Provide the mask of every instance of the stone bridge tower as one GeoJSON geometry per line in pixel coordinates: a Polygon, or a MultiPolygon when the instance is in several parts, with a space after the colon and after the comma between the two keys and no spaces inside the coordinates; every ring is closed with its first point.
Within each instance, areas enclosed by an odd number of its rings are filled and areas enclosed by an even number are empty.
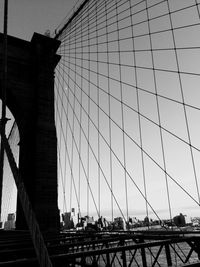
{"type": "MultiPolygon", "coordinates": [[[[25,41],[14,37],[8,36],[8,71],[7,94],[7,105],[13,114],[18,125],[20,137],[19,171],[24,183],[38,221],[42,231],[55,230],[59,230],[59,212],[57,204],[57,144],[56,131],[54,119],[54,70],[61,57],[55,54],[60,44],[60,41],[35,33],[34,32],[31,42],[25,41]]],[[[26,224],[21,206],[18,200],[17,207],[17,216],[16,229],[26,229],[26,224]]],[[[0,61],[2,61],[3,34],[0,34],[0,61]]],[[[0,75],[2,72],[2,65],[0,65],[0,75]]]]}

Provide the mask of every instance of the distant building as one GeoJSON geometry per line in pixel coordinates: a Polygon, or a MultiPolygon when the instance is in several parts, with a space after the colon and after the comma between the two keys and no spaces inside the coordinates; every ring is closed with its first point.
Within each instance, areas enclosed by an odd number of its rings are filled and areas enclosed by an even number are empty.
{"type": "Polygon", "coordinates": [[[64,212],[66,213],[62,214],[62,218],[64,226],[63,224],[63,228],[65,229],[69,229],[67,230],[72,229],[74,228],[74,224],[73,220],[71,216],[71,212],[64,212]]]}
{"type": "Polygon", "coordinates": [[[122,218],[120,217],[116,217],[118,218],[114,218],[113,226],[115,230],[124,230],[124,222],[122,218]]]}
{"type": "Polygon", "coordinates": [[[200,226],[200,217],[193,217],[192,219],[191,217],[192,226],[196,226],[194,227],[199,226],[200,226]]]}
{"type": "Polygon", "coordinates": [[[179,227],[182,227],[186,225],[186,222],[185,217],[181,212],[179,215],[174,217],[173,220],[175,225],[179,227]]]}
{"type": "Polygon", "coordinates": [[[4,224],[4,230],[10,230],[15,229],[15,213],[9,213],[7,219],[7,220],[4,224]]]}

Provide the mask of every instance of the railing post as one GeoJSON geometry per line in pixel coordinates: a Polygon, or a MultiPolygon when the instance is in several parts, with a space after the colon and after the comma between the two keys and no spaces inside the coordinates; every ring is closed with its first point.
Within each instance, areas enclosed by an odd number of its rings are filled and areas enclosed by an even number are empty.
{"type": "Polygon", "coordinates": [[[142,260],[143,267],[147,267],[146,255],[145,248],[141,248],[141,252],[142,260]]]}
{"type": "MultiPolygon", "coordinates": [[[[126,252],[122,247],[122,252],[121,256],[123,264],[123,267],[127,267],[126,256],[126,252]]],[[[124,247],[125,243],[125,240],[124,239],[120,239],[120,246],[124,247]]]]}
{"type": "Polygon", "coordinates": [[[123,267],[127,267],[126,257],[126,253],[125,250],[122,250],[122,257],[121,255],[123,262],[123,267]]]}
{"type": "Polygon", "coordinates": [[[170,251],[169,244],[166,244],[165,247],[166,254],[167,264],[168,266],[172,266],[172,263],[170,251]]]}
{"type": "MultiPolygon", "coordinates": [[[[93,256],[92,266],[95,266],[93,267],[98,266],[97,261],[96,255],[93,256]]],[[[93,243],[93,248],[94,252],[95,250],[96,246],[95,248],[95,243],[93,243]]]]}
{"type": "MultiPolygon", "coordinates": [[[[147,267],[146,254],[145,248],[143,246],[141,249],[141,254],[143,267],[147,267]]],[[[140,243],[144,243],[144,241],[143,237],[140,237],[139,242],[140,243]]]]}
{"type": "MultiPolygon", "coordinates": [[[[106,267],[110,267],[111,266],[110,263],[110,257],[109,253],[106,253],[106,267]]],[[[106,242],[106,248],[109,248],[108,242],[106,242]]]]}

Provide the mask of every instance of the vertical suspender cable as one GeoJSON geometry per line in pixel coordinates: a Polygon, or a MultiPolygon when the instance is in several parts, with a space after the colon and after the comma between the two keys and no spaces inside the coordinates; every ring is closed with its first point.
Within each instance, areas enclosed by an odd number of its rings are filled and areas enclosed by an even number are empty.
{"type": "MultiPolygon", "coordinates": [[[[108,24],[108,16],[107,5],[107,1],[105,1],[105,13],[106,19],[105,17],[106,25],[105,27],[106,31],[106,51],[107,69],[108,80],[107,84],[108,88],[108,110],[109,128],[109,145],[112,149],[112,124],[110,117],[111,119],[111,107],[110,84],[110,78],[109,80],[110,74],[109,55],[109,49],[108,24]]],[[[113,166],[112,153],[111,149],[109,149],[109,153],[110,169],[110,185],[111,189],[110,193],[111,201],[111,218],[113,222],[114,220],[114,212],[113,193],[113,166]]]]}
{"type": "Polygon", "coordinates": [[[8,0],[5,0],[4,9],[4,45],[3,62],[3,78],[2,95],[2,120],[4,121],[6,117],[6,97],[7,79],[7,36],[8,12],[8,0]]]}
{"type": "MultiPolygon", "coordinates": [[[[76,190],[75,187],[74,176],[73,171],[74,165],[73,167],[74,159],[74,142],[75,138],[74,134],[75,128],[75,115],[76,111],[75,109],[76,105],[75,101],[76,91],[76,87],[77,69],[77,60],[75,57],[75,64],[74,69],[75,67],[74,74],[74,83],[73,87],[74,91],[73,104],[73,109],[72,128],[72,139],[71,156],[71,171],[70,176],[71,174],[70,189],[70,211],[72,211],[72,195],[73,193],[72,188],[73,183],[74,185],[74,190],[76,190]]],[[[77,26],[76,23],[76,17],[75,19],[75,23],[74,36],[74,40],[76,37],[77,26]]],[[[75,43],[75,47],[74,50],[76,55],[76,41],[75,43]]]]}
{"type": "MultiPolygon", "coordinates": [[[[2,113],[1,117],[2,125],[2,130],[4,134],[5,132],[6,112],[6,98],[7,78],[7,35],[8,15],[8,0],[5,0],[4,3],[4,35],[3,54],[3,68],[2,87],[2,113]]],[[[2,141],[1,141],[0,160],[0,221],[1,219],[1,211],[2,193],[3,176],[4,158],[4,147],[2,141]]]]}
{"type": "MultiPolygon", "coordinates": [[[[67,212],[67,208],[66,193],[66,186],[65,188],[66,180],[66,152],[65,150],[64,158],[64,162],[63,167],[61,165],[60,168],[62,172],[62,176],[61,174],[62,179],[62,183],[63,199],[63,213],[67,212]],[[62,167],[63,168],[65,169],[63,171],[62,167]]],[[[63,96],[64,92],[63,92],[65,89],[65,80],[63,78],[64,74],[64,70],[63,68],[63,73],[61,78],[62,80],[62,98],[63,100],[63,96]]],[[[61,149],[62,148],[61,145],[61,138],[62,140],[61,133],[61,128],[60,131],[60,142],[59,146],[60,150],[59,152],[59,156],[60,158],[62,154],[61,149]]],[[[64,123],[63,122],[63,108],[62,110],[60,124],[64,123]]],[[[64,52],[65,54],[65,50],[66,48],[64,44],[64,46],[64,52]]],[[[59,66],[59,70],[61,68],[60,64],[59,66]]]]}
{"type": "Polygon", "coordinates": [[[150,21],[150,13],[147,2],[146,3],[146,8],[147,22],[149,35],[150,47],[151,59],[152,63],[153,77],[155,92],[156,103],[157,111],[158,118],[159,130],[161,145],[161,149],[163,165],[165,180],[167,195],[168,206],[170,219],[172,222],[172,211],[170,198],[169,185],[167,173],[166,159],[165,154],[164,140],[163,135],[161,123],[161,117],[160,106],[158,96],[158,90],[156,74],[155,66],[155,62],[153,50],[153,44],[151,32],[150,21]]]}
{"type": "MultiPolygon", "coordinates": [[[[99,107],[100,101],[100,97],[99,80],[99,62],[98,64],[99,58],[99,43],[98,45],[99,40],[98,35],[99,35],[98,30],[98,6],[97,2],[99,2],[96,0],[95,11],[96,11],[95,15],[96,19],[95,21],[96,39],[97,57],[97,82],[96,80],[97,88],[97,121],[98,143],[98,161],[100,165],[101,156],[100,158],[100,133],[99,135],[100,127],[100,111],[99,107]]],[[[101,179],[100,169],[98,165],[98,209],[100,216],[101,214],[101,182],[100,177],[101,179]]]]}
{"type": "Polygon", "coordinates": [[[88,85],[88,116],[87,133],[87,139],[88,143],[87,152],[87,174],[88,178],[87,193],[87,214],[89,217],[90,207],[90,199],[89,192],[90,174],[90,149],[89,145],[90,141],[90,119],[89,121],[90,113],[90,14],[89,5],[88,3],[87,12],[87,21],[88,25],[87,32],[88,41],[87,39],[88,49],[88,85]]]}
{"type": "Polygon", "coordinates": [[[137,65],[137,61],[135,45],[134,28],[134,24],[132,15],[132,11],[131,0],[129,0],[129,7],[131,24],[131,28],[132,36],[131,34],[132,39],[133,55],[133,65],[135,64],[136,67],[134,68],[135,82],[136,95],[137,111],[138,118],[139,134],[139,142],[141,149],[141,158],[142,170],[142,174],[144,186],[145,203],[146,213],[147,219],[149,216],[147,197],[147,186],[146,179],[145,164],[143,148],[143,141],[142,128],[142,124],[140,110],[140,98],[138,86],[138,78],[137,65]]]}
{"type": "MultiPolygon", "coordinates": [[[[81,215],[81,205],[80,207],[81,199],[81,162],[82,144],[82,134],[81,130],[82,124],[82,111],[83,93],[81,89],[80,95],[80,115],[79,119],[80,123],[79,132],[79,154],[80,152],[79,161],[79,173],[78,192],[79,206],[78,208],[79,212],[80,217],[81,215]]],[[[81,78],[80,85],[81,83],[81,88],[83,87],[83,53],[83,40],[82,33],[83,23],[81,19],[80,25],[81,31],[80,29],[81,41],[80,39],[81,47],[81,66],[81,78]]]]}
{"type": "Polygon", "coordinates": [[[123,165],[124,173],[125,195],[126,213],[126,218],[128,222],[129,215],[128,196],[127,178],[126,167],[126,152],[125,135],[125,131],[124,115],[123,96],[122,77],[122,73],[121,54],[120,34],[119,15],[119,11],[118,2],[115,0],[116,17],[117,19],[116,23],[117,29],[117,43],[118,51],[119,69],[119,77],[120,93],[121,111],[121,126],[122,134],[123,152],[123,165]]]}
{"type": "MultiPolygon", "coordinates": [[[[71,43],[71,37],[69,33],[69,45],[68,43],[69,54],[67,75],[67,96],[69,99],[69,95],[70,89],[69,91],[70,83],[69,85],[70,77],[70,65],[71,61],[70,59],[71,43]]],[[[67,106],[66,115],[67,119],[66,124],[66,131],[65,138],[67,145],[69,141],[68,142],[69,137],[68,139],[69,131],[70,131],[69,128],[68,117],[69,119],[69,104],[67,101],[67,106]]],[[[66,179],[68,178],[66,177],[64,186],[65,190],[65,194],[66,192],[66,186],[67,182],[68,182],[70,181],[66,179]]],[[[68,31],[69,32],[71,32],[71,26],[70,24],[68,31]]],[[[70,166],[70,161],[69,164],[70,166]]],[[[70,191],[69,194],[70,196],[70,191]]]]}

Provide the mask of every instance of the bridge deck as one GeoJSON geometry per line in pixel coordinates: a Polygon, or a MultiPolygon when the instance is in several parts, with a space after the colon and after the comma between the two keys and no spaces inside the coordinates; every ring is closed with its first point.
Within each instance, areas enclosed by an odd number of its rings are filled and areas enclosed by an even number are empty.
{"type": "MultiPolygon", "coordinates": [[[[50,256],[54,266],[199,266],[198,255],[200,252],[199,243],[200,245],[200,232],[161,231],[136,231],[134,232],[61,232],[59,235],[46,235],[45,240],[50,256]]],[[[35,253],[29,233],[24,231],[0,231],[0,266],[39,266],[37,262],[35,253]]]]}

